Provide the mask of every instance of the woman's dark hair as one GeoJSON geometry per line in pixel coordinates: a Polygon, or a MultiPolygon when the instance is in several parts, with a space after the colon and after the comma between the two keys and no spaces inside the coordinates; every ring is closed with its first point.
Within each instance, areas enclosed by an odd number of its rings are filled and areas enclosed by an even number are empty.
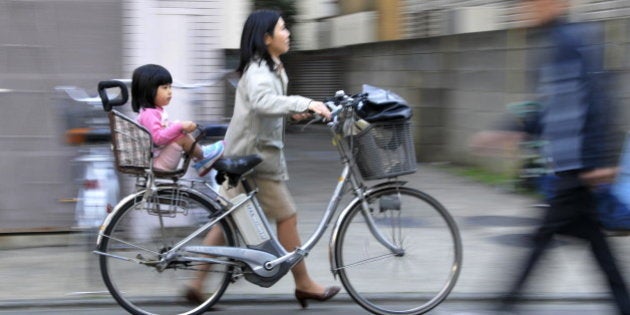
{"type": "Polygon", "coordinates": [[[172,77],[168,70],[159,65],[151,64],[146,64],[135,69],[132,76],[132,84],[131,88],[132,96],[132,110],[137,113],[142,108],[155,108],[154,102],[158,87],[165,84],[172,84],[172,77]]]}
{"type": "Polygon", "coordinates": [[[260,58],[266,62],[272,72],[275,64],[268,52],[264,40],[266,34],[273,36],[275,26],[281,17],[279,12],[271,10],[257,10],[250,14],[244,25],[242,33],[240,48],[240,63],[236,71],[242,75],[250,61],[255,58],[260,58]]]}

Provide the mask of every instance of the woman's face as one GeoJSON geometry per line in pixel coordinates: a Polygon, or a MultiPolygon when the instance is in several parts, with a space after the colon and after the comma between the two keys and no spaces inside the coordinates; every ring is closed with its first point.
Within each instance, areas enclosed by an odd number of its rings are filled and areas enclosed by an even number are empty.
{"type": "Polygon", "coordinates": [[[165,85],[160,85],[157,89],[154,101],[154,105],[160,107],[161,107],[165,106],[169,104],[172,97],[172,89],[171,84],[163,84],[165,85]]]}
{"type": "Polygon", "coordinates": [[[289,41],[290,34],[289,30],[286,28],[284,20],[281,17],[276,24],[273,31],[273,35],[265,34],[265,44],[267,45],[267,49],[269,53],[272,57],[277,58],[281,55],[289,51],[290,45],[290,39],[289,41]]]}

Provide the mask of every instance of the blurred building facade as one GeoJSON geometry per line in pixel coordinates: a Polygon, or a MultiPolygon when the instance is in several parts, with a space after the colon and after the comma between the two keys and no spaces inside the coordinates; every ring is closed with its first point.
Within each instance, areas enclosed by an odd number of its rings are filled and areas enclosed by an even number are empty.
{"type": "MultiPolygon", "coordinates": [[[[332,16],[319,16],[306,21],[313,25],[307,29],[316,34],[307,36],[297,32],[297,38],[311,38],[301,48],[314,50],[322,54],[335,54],[339,55],[344,90],[352,92],[359,92],[363,83],[390,88],[399,93],[415,106],[416,153],[421,161],[446,161],[461,164],[472,164],[500,171],[511,168],[518,159],[516,155],[509,160],[478,159],[468,154],[467,141],[469,135],[496,123],[508,103],[532,99],[537,95],[533,89],[531,62],[547,47],[523,28],[524,21],[519,9],[522,1],[481,0],[339,0],[332,16]]],[[[577,22],[600,23],[604,32],[600,43],[605,46],[607,68],[618,75],[619,88],[615,92],[615,100],[623,110],[618,117],[620,129],[630,130],[630,90],[622,84],[630,79],[628,72],[630,64],[628,31],[630,27],[630,2],[617,0],[572,0],[569,20],[577,22]]],[[[293,85],[294,91],[299,94],[302,87],[293,85]]],[[[321,5],[332,5],[327,1],[320,1],[321,5]]]]}
{"type": "MultiPolygon", "coordinates": [[[[129,77],[133,70],[140,65],[148,63],[155,63],[163,65],[172,72],[175,81],[186,84],[212,81],[222,74],[225,68],[224,49],[238,48],[241,28],[252,4],[246,0],[183,1],[171,0],[131,0],[122,2],[123,42],[123,76],[129,77]]],[[[219,120],[223,118],[224,90],[223,83],[218,81],[216,85],[196,90],[177,90],[173,100],[173,105],[177,106],[177,110],[171,110],[177,119],[195,119],[199,121],[219,120]]]]}
{"type": "Polygon", "coordinates": [[[67,114],[86,105],[73,103],[59,97],[53,89],[58,85],[84,85],[95,90],[96,83],[104,78],[120,77],[121,73],[122,32],[121,5],[120,1],[61,1],[53,0],[31,1],[18,1],[0,0],[0,104],[3,112],[0,119],[0,231],[47,231],[68,228],[74,224],[74,210],[77,194],[77,185],[72,162],[77,153],[76,148],[67,146],[64,142],[64,132],[72,122],[67,114]]]}
{"type": "MultiPolygon", "coordinates": [[[[100,0],[82,1],[52,0],[0,0],[0,105],[5,109],[0,122],[0,144],[4,149],[0,154],[0,232],[15,229],[68,228],[74,223],[72,198],[76,197],[76,177],[69,162],[76,154],[76,149],[63,144],[63,132],[67,126],[62,113],[70,105],[68,99],[54,93],[54,86],[76,85],[94,94],[97,81],[113,78],[130,78],[133,68],[146,63],[164,64],[180,83],[196,83],[214,79],[225,69],[234,69],[234,53],[239,44],[241,27],[252,6],[251,0],[220,0],[188,1],[166,0],[100,0]]],[[[478,161],[467,154],[466,141],[468,135],[489,125],[509,102],[530,99],[535,94],[528,80],[531,71],[529,59],[545,47],[521,31],[522,17],[515,13],[518,1],[491,0],[297,0],[297,23],[292,30],[296,47],[286,56],[287,70],[291,79],[290,92],[320,99],[341,88],[351,93],[358,92],[364,83],[390,88],[404,97],[414,106],[417,154],[421,161],[452,161],[456,163],[492,164],[492,161],[478,161]]],[[[630,2],[626,0],[573,0],[572,20],[601,23],[606,31],[604,38],[609,68],[619,73],[624,83],[630,81],[630,36],[630,2]]],[[[216,121],[230,115],[231,97],[224,81],[215,86],[191,90],[176,90],[171,111],[173,119],[194,119],[198,121],[216,121]]],[[[620,104],[630,105],[630,89],[621,86],[618,97],[620,104]]],[[[628,122],[629,113],[625,112],[619,118],[628,122]]]]}
{"type": "MultiPolygon", "coordinates": [[[[340,0],[336,1],[318,0],[297,1],[300,14],[297,29],[300,40],[298,44],[301,49],[319,49],[371,42],[440,36],[487,31],[512,29],[523,25],[523,18],[518,9],[522,5],[520,0],[340,0]]],[[[606,20],[630,16],[630,2],[623,0],[572,0],[572,7],[570,17],[573,21],[589,21],[606,20]]]]}

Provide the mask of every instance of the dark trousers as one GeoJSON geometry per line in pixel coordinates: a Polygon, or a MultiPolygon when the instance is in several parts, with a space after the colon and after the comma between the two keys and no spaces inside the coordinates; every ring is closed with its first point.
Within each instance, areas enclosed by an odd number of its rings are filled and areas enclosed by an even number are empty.
{"type": "Polygon", "coordinates": [[[564,234],[587,240],[599,266],[604,273],[620,313],[626,315],[630,315],[630,298],[623,277],[620,273],[610,248],[599,226],[596,215],[596,202],[589,188],[581,184],[575,176],[560,177],[554,184],[554,192],[549,201],[550,207],[541,226],[534,235],[534,248],[525,262],[521,272],[513,284],[505,301],[507,306],[516,299],[531,272],[552,240],[554,234],[564,234]]]}

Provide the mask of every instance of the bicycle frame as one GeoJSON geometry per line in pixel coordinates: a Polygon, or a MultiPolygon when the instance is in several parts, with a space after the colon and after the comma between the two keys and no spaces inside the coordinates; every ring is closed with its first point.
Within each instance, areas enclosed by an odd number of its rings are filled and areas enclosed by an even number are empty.
{"type": "MultiPolygon", "coordinates": [[[[241,262],[248,266],[256,276],[250,275],[246,277],[249,281],[264,287],[269,287],[283,277],[293,266],[301,261],[314,247],[318,243],[332,221],[337,211],[342,198],[349,184],[355,197],[342,211],[337,219],[329,247],[333,246],[339,224],[350,210],[360,203],[363,209],[363,213],[370,230],[377,240],[387,248],[395,255],[402,254],[402,249],[394,245],[383,236],[372,219],[365,199],[366,191],[365,187],[353,168],[353,160],[350,150],[343,141],[337,141],[337,147],[342,159],[343,168],[336,186],[321,220],[314,232],[301,246],[290,252],[285,251],[277,238],[273,233],[269,233],[271,239],[258,246],[249,248],[245,247],[207,246],[185,246],[189,241],[208,231],[218,222],[225,219],[231,220],[230,214],[237,209],[244,203],[250,200],[255,204],[255,208],[261,218],[265,229],[270,232],[270,225],[255,197],[255,190],[248,193],[247,198],[236,204],[230,204],[229,208],[219,206],[219,204],[204,194],[190,187],[175,184],[158,188],[154,187],[151,178],[147,184],[148,188],[124,199],[117,205],[106,219],[103,226],[107,225],[125,203],[135,198],[144,199],[159,190],[178,190],[184,193],[201,195],[209,204],[213,205],[218,209],[223,209],[209,221],[173,246],[168,252],[161,254],[161,261],[153,266],[162,271],[172,260],[191,260],[234,265],[234,263],[226,261],[203,257],[188,257],[181,254],[186,252],[228,258],[241,262]]],[[[403,185],[404,182],[390,181],[379,184],[374,188],[380,188],[403,185]]],[[[335,276],[339,267],[334,266],[334,253],[330,256],[331,270],[335,276]]],[[[130,259],[96,251],[93,253],[126,260],[130,259]]],[[[104,234],[99,233],[97,245],[101,243],[104,234]]],[[[134,259],[134,263],[144,263],[134,259]]],[[[333,130],[333,136],[337,136],[333,130]]]]}
{"type": "MultiPolygon", "coordinates": [[[[453,289],[461,269],[462,245],[456,223],[446,208],[431,196],[398,180],[399,176],[410,174],[417,170],[411,126],[408,120],[368,121],[362,108],[369,100],[367,92],[351,96],[339,91],[325,103],[330,108],[333,119],[328,125],[341,160],[341,172],[320,220],[306,241],[294,248],[285,249],[268,221],[258,200],[255,176],[248,176],[262,159],[258,156],[241,156],[220,160],[215,166],[217,171],[236,188],[221,196],[208,180],[183,178],[190,155],[176,172],[162,172],[147,165],[146,144],[131,152],[144,158],[122,171],[137,176],[136,192],[119,202],[104,222],[98,237],[96,250],[104,282],[112,296],[124,308],[135,315],[162,312],[161,307],[146,298],[162,302],[165,297],[182,297],[178,287],[201,284],[200,299],[187,289],[184,298],[193,303],[180,304],[172,310],[178,314],[197,314],[207,310],[220,300],[229,284],[240,278],[264,288],[274,285],[309,254],[324,235],[330,224],[334,224],[329,243],[330,272],[339,279],[351,298],[365,309],[376,314],[423,314],[441,303],[453,289]],[[431,268],[414,270],[416,264],[428,259],[432,262],[431,268]],[[374,287],[373,283],[390,283],[386,288],[374,287]],[[366,186],[368,180],[381,180],[376,185],[366,186]],[[341,206],[343,196],[350,194],[348,202],[341,206]],[[393,296],[402,302],[393,306],[393,296]]],[[[122,137],[145,129],[113,110],[110,116],[112,133],[122,137]],[[126,128],[114,128],[122,124],[126,128]]],[[[144,144],[145,138],[121,138],[124,143],[144,144]]],[[[306,299],[296,295],[303,308],[306,299]]]]}

